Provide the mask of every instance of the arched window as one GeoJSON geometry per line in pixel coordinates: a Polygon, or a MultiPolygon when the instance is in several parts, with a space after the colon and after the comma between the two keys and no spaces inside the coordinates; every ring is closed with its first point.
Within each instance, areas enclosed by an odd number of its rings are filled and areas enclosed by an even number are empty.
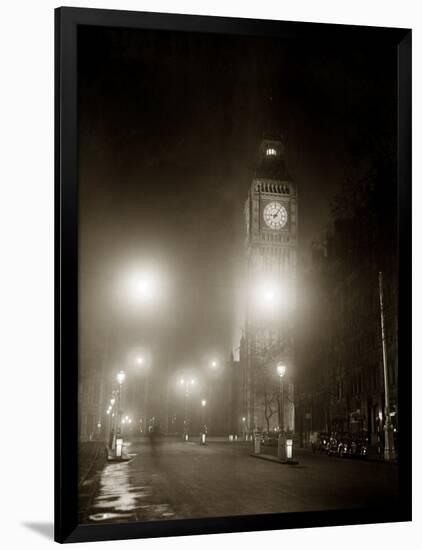
{"type": "Polygon", "coordinates": [[[266,151],[266,156],[276,156],[277,154],[277,153],[276,149],[272,148],[267,148],[266,151]]]}

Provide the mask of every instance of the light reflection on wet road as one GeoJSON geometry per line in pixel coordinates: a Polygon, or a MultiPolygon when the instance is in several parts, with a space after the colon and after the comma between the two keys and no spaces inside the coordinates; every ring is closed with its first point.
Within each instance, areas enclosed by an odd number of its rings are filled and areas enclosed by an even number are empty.
{"type": "Polygon", "coordinates": [[[132,453],[130,461],[106,464],[103,471],[96,475],[97,479],[88,480],[86,486],[98,485],[89,507],[82,513],[82,522],[137,521],[164,519],[174,517],[174,513],[166,502],[157,502],[151,486],[152,479],[133,464],[137,453],[132,453]],[[132,478],[136,471],[136,485],[132,478]]]}

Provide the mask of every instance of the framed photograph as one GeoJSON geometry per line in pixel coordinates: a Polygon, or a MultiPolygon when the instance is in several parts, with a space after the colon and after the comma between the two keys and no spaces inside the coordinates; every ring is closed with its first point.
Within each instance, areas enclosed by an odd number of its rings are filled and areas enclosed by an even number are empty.
{"type": "Polygon", "coordinates": [[[55,537],[58,543],[383,522],[411,520],[411,30],[69,8],[58,8],[55,14],[56,44],[56,170],[56,412],[55,537]]]}

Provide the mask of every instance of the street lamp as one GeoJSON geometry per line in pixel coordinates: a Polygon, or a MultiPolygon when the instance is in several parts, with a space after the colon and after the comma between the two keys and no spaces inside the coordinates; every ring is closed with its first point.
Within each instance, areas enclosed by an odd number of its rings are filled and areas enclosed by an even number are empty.
{"type": "Polygon", "coordinates": [[[264,315],[283,315],[289,311],[294,303],[294,292],[291,282],[288,280],[277,281],[273,280],[265,280],[263,281],[257,281],[254,292],[255,307],[264,315]]]}
{"type": "Polygon", "coordinates": [[[108,423],[108,445],[112,448],[113,448],[114,442],[114,422],[113,417],[114,419],[114,413],[112,413],[115,402],[115,392],[113,391],[108,407],[106,411],[107,417],[109,418],[108,423]]]}
{"type": "Polygon", "coordinates": [[[148,388],[148,379],[150,375],[151,361],[152,357],[150,352],[145,348],[139,349],[132,354],[130,358],[130,364],[134,366],[139,374],[139,380],[137,381],[140,398],[139,405],[139,410],[142,415],[143,421],[147,427],[148,422],[148,412],[149,408],[147,388],[148,388]]]}
{"type": "Polygon", "coordinates": [[[277,373],[281,380],[283,378],[286,372],[286,366],[282,363],[280,362],[277,366],[277,373]]]}
{"type": "Polygon", "coordinates": [[[109,417],[109,441],[108,443],[111,448],[115,448],[115,426],[114,413],[112,413],[114,406],[116,402],[115,393],[115,391],[112,392],[112,396],[110,399],[110,403],[107,410],[107,414],[109,417]]]}
{"type": "Polygon", "coordinates": [[[212,368],[216,368],[218,365],[218,363],[215,359],[210,362],[212,363],[210,363],[212,368]]]}
{"type": "Polygon", "coordinates": [[[268,311],[272,311],[279,302],[279,294],[277,286],[267,281],[259,284],[256,290],[256,298],[258,307],[263,310],[268,311]]]}
{"type": "Polygon", "coordinates": [[[385,420],[384,427],[384,458],[387,462],[396,458],[392,421],[391,423],[389,388],[389,370],[387,364],[387,346],[385,330],[384,309],[383,282],[383,275],[381,270],[378,275],[379,289],[380,316],[381,330],[382,352],[383,365],[384,383],[385,420]]]}
{"type": "Polygon", "coordinates": [[[270,289],[264,291],[263,296],[264,301],[268,303],[273,303],[275,299],[275,294],[274,290],[270,289]]]}
{"type": "Polygon", "coordinates": [[[279,421],[280,431],[284,433],[284,377],[286,373],[286,366],[280,361],[277,366],[277,373],[279,377],[280,382],[280,386],[279,390],[280,394],[279,417],[279,421]]]}
{"type": "Polygon", "coordinates": [[[123,413],[122,408],[122,386],[126,378],[126,373],[122,370],[117,374],[116,378],[119,385],[118,396],[118,422],[117,431],[116,429],[117,434],[115,434],[120,436],[121,432],[122,416],[123,413]]]}
{"type": "Polygon", "coordinates": [[[124,383],[126,376],[126,374],[122,370],[117,374],[116,378],[119,385],[120,386],[124,383]]]}
{"type": "Polygon", "coordinates": [[[183,439],[184,441],[188,441],[189,437],[188,422],[188,404],[189,392],[189,388],[195,385],[195,379],[180,379],[180,384],[185,388],[184,399],[184,423],[183,421],[184,426],[183,439]]]}
{"type": "Polygon", "coordinates": [[[278,362],[276,370],[279,377],[280,382],[279,393],[280,391],[279,404],[279,421],[280,431],[278,439],[278,457],[280,460],[285,458],[284,429],[284,377],[286,373],[286,366],[282,362],[278,362]]]}
{"type": "Polygon", "coordinates": [[[202,410],[201,421],[202,427],[200,437],[200,443],[205,446],[206,442],[207,433],[206,418],[205,410],[207,404],[207,400],[202,398],[201,403],[202,410]]]}
{"type": "Polygon", "coordinates": [[[157,292],[157,284],[156,277],[152,277],[151,274],[144,274],[137,278],[136,280],[134,289],[136,298],[143,302],[147,302],[152,300],[156,298],[157,292]]]}

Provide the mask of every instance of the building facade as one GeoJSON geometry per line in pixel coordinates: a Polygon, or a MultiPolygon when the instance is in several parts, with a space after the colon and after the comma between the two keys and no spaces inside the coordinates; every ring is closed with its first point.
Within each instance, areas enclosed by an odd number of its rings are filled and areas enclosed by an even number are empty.
{"type": "Polygon", "coordinates": [[[372,445],[381,450],[383,446],[385,415],[385,389],[381,326],[379,273],[382,271],[386,349],[386,365],[390,398],[389,409],[396,436],[398,427],[397,383],[398,379],[397,344],[397,244],[394,215],[386,216],[392,204],[379,198],[386,195],[386,179],[382,178],[382,188],[377,179],[360,193],[360,199],[353,202],[348,215],[341,214],[335,218],[323,245],[313,251],[311,266],[299,284],[307,291],[304,301],[306,305],[301,311],[300,364],[297,385],[297,427],[304,445],[309,444],[316,432],[357,433],[367,436],[372,445]]]}
{"type": "Polygon", "coordinates": [[[251,183],[245,205],[246,238],[245,242],[246,264],[246,301],[245,324],[240,347],[242,428],[246,432],[279,430],[294,431],[295,326],[298,217],[298,200],[297,189],[287,169],[285,145],[281,135],[266,135],[261,142],[254,176],[251,183]],[[277,366],[282,364],[286,369],[283,379],[278,375],[277,366]]]}
{"type": "Polygon", "coordinates": [[[105,419],[104,415],[106,390],[104,372],[104,354],[99,350],[92,350],[90,353],[86,352],[80,356],[80,360],[78,386],[78,430],[79,440],[83,441],[102,438],[105,428],[105,419]]]}

